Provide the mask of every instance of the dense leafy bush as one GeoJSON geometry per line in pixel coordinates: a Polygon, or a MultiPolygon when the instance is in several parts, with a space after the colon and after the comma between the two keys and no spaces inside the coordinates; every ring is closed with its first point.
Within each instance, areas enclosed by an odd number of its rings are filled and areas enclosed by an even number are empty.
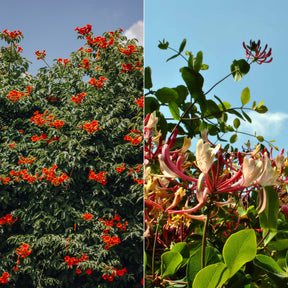
{"type": "Polygon", "coordinates": [[[137,46],[136,40],[127,40],[121,29],[94,37],[90,25],[75,29],[79,38],[85,40],[85,46],[72,53],[69,59],[55,59],[53,64],[49,65],[45,59],[45,50],[35,52],[39,61],[44,61],[45,65],[36,76],[28,74],[29,61],[21,56],[22,50],[19,44],[23,36],[20,31],[12,32],[5,30],[0,34],[1,38],[8,43],[10,47],[1,47],[0,64],[0,208],[0,233],[1,237],[0,250],[0,274],[8,271],[9,277],[0,278],[9,287],[141,287],[142,271],[142,208],[142,148],[141,150],[143,111],[143,74],[141,66],[143,51],[143,47],[137,46]]]}

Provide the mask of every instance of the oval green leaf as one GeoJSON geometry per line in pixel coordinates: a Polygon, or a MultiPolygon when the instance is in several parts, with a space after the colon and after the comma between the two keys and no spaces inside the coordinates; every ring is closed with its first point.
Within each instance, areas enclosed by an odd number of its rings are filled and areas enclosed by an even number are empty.
{"type": "Polygon", "coordinates": [[[233,122],[233,124],[236,130],[237,129],[238,129],[241,123],[239,119],[237,118],[235,118],[233,122]]]}
{"type": "Polygon", "coordinates": [[[145,67],[145,71],[144,74],[145,72],[144,83],[145,89],[151,89],[152,87],[153,86],[151,77],[152,71],[150,67],[145,67]]]}
{"type": "Polygon", "coordinates": [[[175,101],[178,97],[178,94],[174,89],[166,87],[164,87],[159,89],[158,89],[155,94],[155,95],[159,101],[163,103],[167,103],[171,101],[175,101]]]}
{"type": "Polygon", "coordinates": [[[183,260],[183,258],[179,252],[175,252],[170,251],[163,253],[161,256],[161,272],[162,278],[164,278],[169,277],[174,275],[180,267],[183,260]]]}
{"type": "Polygon", "coordinates": [[[223,255],[224,261],[227,266],[230,270],[229,277],[231,277],[246,263],[253,260],[255,258],[257,251],[257,247],[256,236],[255,231],[251,229],[243,230],[231,235],[225,243],[223,250],[223,255]]]}
{"type": "Polygon", "coordinates": [[[217,263],[208,266],[198,272],[194,280],[192,288],[217,288],[222,286],[229,278],[229,270],[225,264],[223,263],[217,263]]]}
{"type": "Polygon", "coordinates": [[[179,54],[183,51],[186,45],[186,39],[183,39],[182,43],[180,45],[179,50],[179,54]]]}
{"type": "Polygon", "coordinates": [[[242,106],[246,105],[250,100],[250,90],[247,86],[246,88],[244,88],[241,94],[241,98],[242,106]]]}
{"type": "Polygon", "coordinates": [[[232,144],[236,142],[238,137],[237,134],[233,134],[230,138],[230,143],[232,144]]]}
{"type": "Polygon", "coordinates": [[[168,107],[173,118],[178,121],[181,120],[179,107],[178,106],[174,101],[170,101],[168,104],[168,107]]]}

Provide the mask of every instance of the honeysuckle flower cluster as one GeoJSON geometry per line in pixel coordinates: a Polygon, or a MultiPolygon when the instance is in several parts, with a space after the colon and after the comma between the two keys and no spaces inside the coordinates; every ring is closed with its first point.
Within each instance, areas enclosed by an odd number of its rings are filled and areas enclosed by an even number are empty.
{"type": "Polygon", "coordinates": [[[259,64],[265,63],[269,63],[274,59],[271,57],[272,51],[272,49],[270,48],[267,53],[266,50],[268,47],[267,43],[262,51],[262,47],[260,45],[260,41],[259,39],[257,43],[254,41],[250,40],[250,45],[245,44],[245,42],[243,42],[243,46],[246,52],[245,57],[248,59],[252,59],[252,62],[255,62],[259,64]],[[269,58],[270,56],[270,60],[269,58]]]}
{"type": "MultiPolygon", "coordinates": [[[[163,227],[163,236],[170,229],[177,231],[177,215],[189,219],[196,219],[204,221],[207,217],[203,212],[208,203],[213,203],[213,207],[230,206],[236,205],[234,195],[240,196],[240,200],[252,191],[257,191],[259,195],[259,201],[257,210],[259,214],[263,212],[267,203],[265,186],[280,186],[288,181],[282,175],[287,162],[283,154],[283,149],[276,157],[272,159],[272,149],[270,153],[266,150],[260,151],[258,146],[254,151],[248,153],[230,152],[227,158],[227,151],[222,150],[220,144],[215,146],[206,140],[201,139],[197,142],[194,162],[190,151],[191,139],[185,137],[181,148],[173,149],[177,133],[177,128],[167,142],[163,143],[162,136],[156,131],[157,117],[152,113],[145,118],[146,125],[144,129],[145,141],[145,162],[146,166],[145,173],[144,198],[146,210],[145,215],[146,235],[152,235],[151,223],[163,213],[167,215],[167,225],[163,227]],[[157,160],[159,164],[159,173],[150,171],[157,160]]],[[[213,215],[218,212],[216,208],[213,215]]],[[[182,227],[182,236],[184,227],[182,227]]]]}

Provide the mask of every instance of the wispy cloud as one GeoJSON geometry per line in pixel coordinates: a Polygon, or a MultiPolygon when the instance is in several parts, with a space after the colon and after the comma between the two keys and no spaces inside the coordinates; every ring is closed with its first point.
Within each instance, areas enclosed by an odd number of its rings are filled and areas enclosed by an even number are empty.
{"type": "Polygon", "coordinates": [[[139,20],[138,22],[133,24],[129,29],[124,32],[124,35],[129,39],[133,39],[135,38],[139,40],[139,45],[143,46],[144,42],[144,36],[143,38],[144,32],[144,26],[143,21],[139,20]]]}
{"type": "Polygon", "coordinates": [[[251,124],[246,121],[246,122],[242,121],[242,123],[240,127],[239,128],[240,131],[246,131],[253,134],[256,132],[258,136],[259,135],[263,136],[263,137],[271,140],[272,139],[278,138],[282,136],[284,131],[288,130],[287,129],[287,124],[288,114],[280,112],[276,112],[274,113],[268,112],[264,114],[260,114],[251,111],[248,114],[252,120],[251,124]]]}

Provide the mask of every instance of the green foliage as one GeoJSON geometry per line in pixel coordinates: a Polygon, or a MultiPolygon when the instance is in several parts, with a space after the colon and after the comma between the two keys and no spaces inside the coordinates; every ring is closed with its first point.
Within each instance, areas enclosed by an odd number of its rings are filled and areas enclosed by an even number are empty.
{"type": "MultiPolygon", "coordinates": [[[[118,30],[102,34],[105,43],[114,38],[112,44],[104,48],[87,40],[85,48],[71,53],[68,63],[55,59],[53,64],[39,69],[39,73],[34,76],[27,73],[29,62],[16,51],[17,47],[12,45],[11,51],[1,46],[0,67],[0,207],[0,218],[9,214],[18,219],[13,225],[6,224],[0,225],[1,242],[0,247],[0,273],[7,271],[11,276],[6,287],[141,287],[143,268],[142,250],[143,218],[142,203],[141,166],[142,162],[141,137],[143,126],[143,110],[135,101],[140,101],[143,94],[143,74],[139,66],[143,60],[143,47],[137,45],[135,40],[129,40],[118,30]],[[107,248],[101,236],[108,226],[98,219],[112,220],[116,214],[121,218],[106,233],[120,238],[121,243],[107,248]],[[13,272],[12,268],[17,266],[17,255],[14,251],[24,243],[29,244],[32,251],[30,255],[20,259],[19,272],[13,272]],[[111,282],[102,278],[105,273],[112,275],[114,266],[117,270],[127,267],[127,273],[111,282]],[[80,258],[86,252],[88,260],[69,267],[64,260],[65,256],[80,258]],[[92,169],[97,174],[103,171],[107,183],[90,177],[92,169]],[[12,90],[24,93],[18,100],[12,101],[7,97],[12,90]],[[37,116],[36,111],[44,123],[39,125],[30,119],[37,116]],[[36,159],[29,163],[18,163],[20,156],[26,159],[36,159]],[[82,215],[90,213],[94,217],[90,220],[84,220],[82,215]],[[115,226],[127,222],[127,230],[115,226]],[[125,72],[123,65],[129,65],[134,69],[125,72]],[[93,130],[92,121],[96,121],[99,129],[93,130]],[[35,141],[31,140],[44,134],[46,138],[35,141]],[[85,93],[80,103],[74,99],[85,93]],[[62,127],[57,126],[56,119],[64,123],[62,127]],[[90,79],[100,80],[104,77],[100,82],[89,83],[90,79]],[[125,169],[121,173],[116,170],[124,165],[125,169]],[[62,174],[68,176],[63,181],[59,178],[62,174]],[[33,87],[29,96],[26,87],[33,87]],[[81,269],[82,274],[75,274],[76,269],[81,269]],[[90,268],[93,274],[84,273],[90,268]],[[135,49],[129,52],[129,45],[135,49]]],[[[83,39],[88,36],[79,35],[78,39],[83,39]]],[[[92,31],[88,34],[94,39],[92,31]]]]}

